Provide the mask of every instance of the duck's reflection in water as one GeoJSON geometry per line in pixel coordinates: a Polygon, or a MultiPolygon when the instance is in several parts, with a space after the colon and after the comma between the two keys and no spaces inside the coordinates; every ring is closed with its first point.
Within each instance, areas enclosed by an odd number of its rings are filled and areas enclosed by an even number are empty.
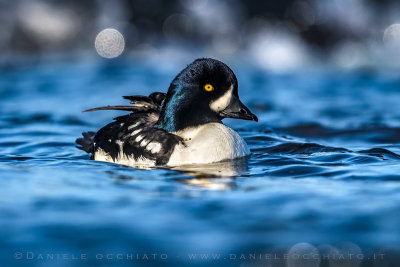
{"type": "Polygon", "coordinates": [[[237,176],[242,174],[248,170],[247,161],[247,157],[239,159],[215,163],[203,165],[188,165],[171,168],[172,170],[176,170],[191,177],[185,178],[175,178],[174,180],[185,184],[212,190],[227,190],[234,189],[236,186],[235,180],[237,176]]]}
{"type": "MultiPolygon", "coordinates": [[[[170,172],[162,174],[168,177],[173,177],[172,180],[188,185],[213,190],[228,190],[236,188],[236,183],[235,181],[236,177],[248,171],[247,158],[239,158],[241,159],[232,160],[209,164],[201,165],[188,165],[166,168],[161,168],[170,172]]],[[[111,171],[107,171],[118,183],[129,180],[141,180],[140,175],[133,175],[130,173],[123,174],[119,172],[111,171]]],[[[151,168],[138,166],[134,169],[147,170],[153,173],[157,168],[151,168]]],[[[155,172],[149,176],[159,176],[155,172]]]]}

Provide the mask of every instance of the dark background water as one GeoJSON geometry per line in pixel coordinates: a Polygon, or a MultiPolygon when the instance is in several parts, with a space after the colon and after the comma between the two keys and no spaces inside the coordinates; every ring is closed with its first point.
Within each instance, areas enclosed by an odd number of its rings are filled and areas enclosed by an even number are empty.
{"type": "MultiPolygon", "coordinates": [[[[163,68],[147,62],[118,60],[113,62],[99,61],[41,64],[24,67],[4,69],[0,79],[0,187],[0,244],[3,266],[30,264],[44,266],[107,265],[204,264],[248,266],[285,266],[285,260],[279,257],[291,251],[317,252],[325,266],[397,266],[400,235],[400,112],[398,108],[400,80],[396,72],[365,69],[345,71],[332,68],[306,69],[288,74],[276,74],[236,62],[230,64],[238,76],[240,97],[260,119],[259,123],[231,120],[225,122],[246,138],[252,153],[249,159],[182,170],[155,169],[142,170],[101,162],[90,161],[88,155],[75,148],[74,140],[84,131],[97,129],[122,112],[80,113],[84,109],[100,105],[124,103],[120,96],[130,94],[147,94],[155,90],[163,91],[182,66],[163,68]],[[188,256],[197,253],[221,254],[220,260],[192,259],[188,256]],[[251,253],[276,255],[274,259],[255,260],[248,257],[251,253]],[[156,260],[136,260],[137,255],[157,253],[156,260]],[[349,254],[362,254],[370,259],[348,261],[349,254]],[[66,254],[65,259],[48,259],[46,255],[66,254]],[[336,261],[332,255],[344,254],[347,260],[336,261]],[[374,254],[384,253],[384,258],[373,259],[374,254]],[[20,260],[14,258],[17,251],[23,253],[20,260]],[[85,253],[87,259],[72,259],[85,253]],[[167,260],[160,259],[162,252],[168,256],[167,260]],[[127,258],[126,254],[133,254],[133,259],[127,258]],[[124,259],[116,259],[120,253],[124,259]]],[[[293,260],[288,266],[319,266],[314,260],[302,264],[293,260]]]]}

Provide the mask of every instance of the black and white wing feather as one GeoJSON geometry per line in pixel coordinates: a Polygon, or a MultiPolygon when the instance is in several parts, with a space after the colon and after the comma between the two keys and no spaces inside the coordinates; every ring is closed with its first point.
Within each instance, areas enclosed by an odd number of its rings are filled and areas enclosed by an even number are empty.
{"type": "Polygon", "coordinates": [[[82,111],[85,112],[95,111],[102,110],[120,110],[136,112],[147,112],[154,111],[159,112],[161,105],[165,98],[165,93],[158,92],[154,92],[148,96],[142,96],[138,95],[132,96],[123,96],[124,99],[130,100],[131,106],[108,106],[89,109],[82,111]]]}
{"type": "Polygon", "coordinates": [[[86,111],[105,110],[125,110],[133,112],[127,115],[118,117],[112,122],[102,128],[94,135],[91,133],[83,133],[83,138],[78,138],[76,141],[80,149],[92,154],[92,159],[98,159],[120,163],[124,163],[128,162],[132,164],[148,161],[153,162],[154,165],[165,165],[168,161],[176,145],[183,141],[180,137],[154,126],[158,119],[162,102],[165,98],[165,94],[156,92],[148,96],[124,96],[124,98],[131,101],[132,106],[108,106],[86,110],[86,111]]]}

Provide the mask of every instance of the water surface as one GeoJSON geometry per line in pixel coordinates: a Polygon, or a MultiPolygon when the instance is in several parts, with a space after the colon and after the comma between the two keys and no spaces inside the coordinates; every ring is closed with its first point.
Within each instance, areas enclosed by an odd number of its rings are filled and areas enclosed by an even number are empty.
{"type": "MultiPolygon", "coordinates": [[[[366,257],[379,253],[385,254],[384,259],[365,259],[362,266],[397,266],[400,235],[400,85],[400,75],[390,71],[361,70],[345,71],[328,68],[300,71],[288,74],[268,73],[252,67],[233,63],[232,67],[238,76],[240,97],[260,119],[260,123],[232,120],[224,122],[240,133],[248,143],[252,154],[248,159],[202,166],[192,166],[183,170],[160,169],[140,170],[109,163],[90,161],[88,155],[75,148],[74,140],[84,131],[96,130],[124,112],[108,111],[82,114],[80,110],[103,105],[125,103],[119,96],[133,94],[148,94],[154,91],[164,91],[180,68],[164,68],[141,62],[114,61],[110,64],[104,62],[45,64],[3,69],[0,78],[0,244],[2,261],[8,266],[27,263],[40,266],[112,265],[203,264],[252,266],[260,263],[271,266],[285,266],[285,259],[254,260],[248,254],[285,254],[298,248],[315,249],[318,255],[355,252],[366,257]],[[199,253],[221,254],[219,259],[201,258],[199,253]],[[53,255],[56,259],[47,259],[47,254],[53,255]],[[57,254],[68,255],[57,260],[57,254]]],[[[360,260],[338,262],[326,258],[321,260],[321,266],[359,266],[360,260]]],[[[310,264],[289,266],[319,266],[310,264]]]]}

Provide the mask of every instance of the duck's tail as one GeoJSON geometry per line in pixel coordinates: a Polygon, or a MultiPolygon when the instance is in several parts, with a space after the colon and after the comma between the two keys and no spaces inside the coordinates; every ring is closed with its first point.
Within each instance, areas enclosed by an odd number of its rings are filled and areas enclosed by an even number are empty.
{"type": "Polygon", "coordinates": [[[93,153],[94,151],[94,141],[93,139],[95,135],[95,132],[83,132],[82,134],[83,138],[79,138],[75,141],[78,146],[75,146],[78,148],[88,153],[93,153]]]}

